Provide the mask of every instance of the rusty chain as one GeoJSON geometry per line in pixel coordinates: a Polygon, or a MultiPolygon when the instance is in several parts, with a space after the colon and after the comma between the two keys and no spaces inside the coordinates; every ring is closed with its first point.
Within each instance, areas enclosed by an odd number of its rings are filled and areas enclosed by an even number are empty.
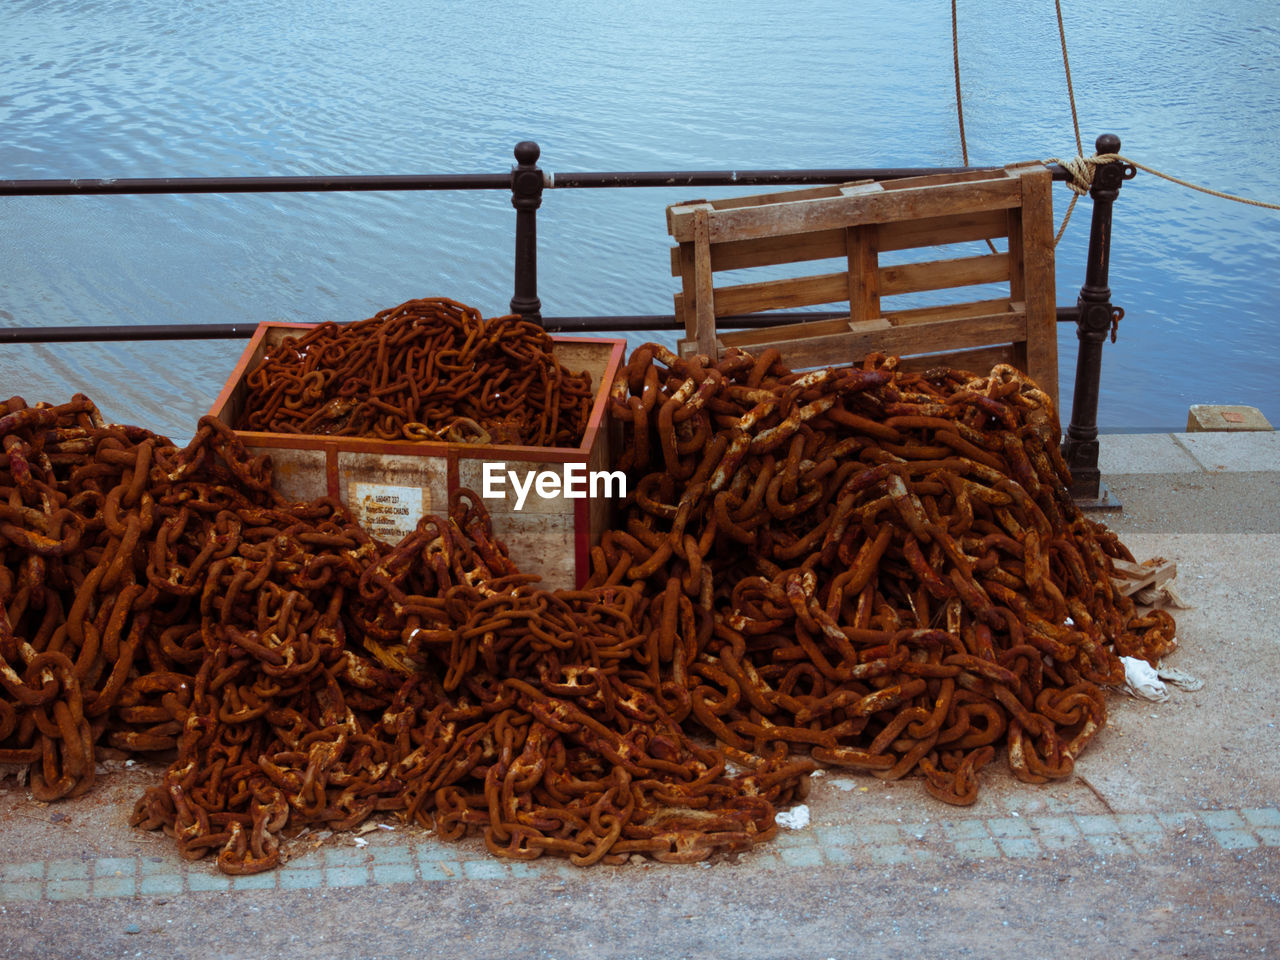
{"type": "Polygon", "coordinates": [[[1114,535],[1083,517],[1065,494],[1053,411],[1042,393],[1008,367],[981,378],[944,371],[906,375],[881,357],[859,369],[790,374],[771,356],[681,360],[652,344],[635,352],[611,394],[614,415],[627,423],[625,459],[634,479],[624,523],[592,550],[593,576],[579,591],[545,591],[516,570],[476,496],[464,491],[396,546],[374,543],[336,502],[288,503],[271,489],[268,462],[248,456],[232,430],[208,417],[185,449],[140,429],[106,425],[88,399],[30,409],[17,397],[0,407],[0,548],[0,762],[30,764],[36,797],[76,796],[93,786],[95,748],[177,752],[161,781],[137,802],[135,824],[169,831],[185,857],[215,855],[222,871],[250,874],[279,864],[281,838],[309,825],[348,829],[375,813],[395,811],[450,838],[479,833],[494,855],[526,859],[554,853],[582,865],[644,855],[677,863],[741,849],[774,835],[774,811],[804,796],[812,768],[834,764],[892,778],[918,773],[931,794],[955,804],[976,798],[979,772],[1003,745],[1015,775],[1031,782],[1064,775],[1106,719],[1102,687],[1118,680],[1117,652],[1158,659],[1172,644],[1172,620],[1159,612],[1143,619],[1110,585],[1110,557],[1130,557],[1114,535]]]}
{"type": "Polygon", "coordinates": [[[475,309],[444,298],[415,299],[353,324],[322,323],[299,337],[284,337],[246,377],[247,392],[237,428],[246,430],[367,437],[395,440],[577,446],[583,437],[592,399],[589,374],[566,371],[552,353],[553,342],[541,327],[514,315],[485,319],[475,309]]]}

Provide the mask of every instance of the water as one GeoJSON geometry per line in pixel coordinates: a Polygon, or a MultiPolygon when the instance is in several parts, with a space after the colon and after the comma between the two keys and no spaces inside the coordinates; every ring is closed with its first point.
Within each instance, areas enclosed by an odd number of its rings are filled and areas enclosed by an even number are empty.
{"type": "MultiPolygon", "coordinates": [[[[731,6],[676,1],[386,0],[225,0],[177,4],[146,0],[7,0],[0,8],[0,178],[504,172],[517,140],[537,139],[547,171],[958,165],[948,5],[826,0],[740,0],[731,6]]],[[[413,297],[446,295],[492,314],[508,311],[514,214],[504,193],[456,193],[7,198],[0,205],[0,323],[20,325],[356,320],[413,297]]],[[[1180,429],[1192,402],[1250,403],[1279,425],[1280,213],[1228,203],[1143,175],[1123,188],[1116,212],[1110,287],[1126,314],[1117,344],[1106,346],[1099,420],[1103,428],[1180,429]]],[[[1141,0],[1106,10],[1067,0],[1064,13],[1086,154],[1098,132],[1119,133],[1127,156],[1221,190],[1280,202],[1280,9],[1271,0],[1242,0],[1221,11],[1202,3],[1141,0]]],[[[549,191],[540,214],[539,290],[545,315],[669,313],[676,282],[669,275],[664,209],[690,190],[549,191]]],[[[960,6],[965,115],[971,163],[994,164],[1075,153],[1052,4],[993,0],[960,6]]],[[[115,419],[186,438],[221,387],[244,346],[239,341],[6,347],[0,394],[55,401],[86,391],[115,419]]],[[[1073,303],[1082,279],[1090,206],[1083,202],[1058,250],[1058,302],[1073,303]]],[[[1074,328],[1060,329],[1061,394],[1069,404],[1075,355],[1074,328]]],[[[1056,186],[1058,216],[1070,194],[1056,186]]]]}

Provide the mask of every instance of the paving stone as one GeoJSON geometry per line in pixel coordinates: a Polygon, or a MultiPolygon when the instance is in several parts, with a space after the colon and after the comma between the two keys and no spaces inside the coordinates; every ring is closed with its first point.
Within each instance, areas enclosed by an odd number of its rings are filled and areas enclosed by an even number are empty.
{"type": "Polygon", "coordinates": [[[1250,832],[1243,830],[1212,830],[1212,837],[1225,849],[1250,849],[1255,848],[1259,845],[1258,841],[1250,832]]]}
{"type": "Polygon", "coordinates": [[[1119,826],[1114,816],[1108,815],[1076,815],[1075,819],[1081,830],[1087,837],[1110,836],[1119,836],[1119,826]]]}
{"type": "Polygon", "coordinates": [[[428,882],[437,881],[442,881],[459,878],[462,874],[462,865],[456,861],[451,863],[438,860],[420,861],[420,872],[423,880],[428,882]]]}
{"type": "Polygon", "coordinates": [[[47,883],[45,897],[50,900],[68,900],[87,899],[90,894],[90,880],[86,879],[51,880],[47,883]]]}
{"type": "Polygon", "coordinates": [[[277,876],[276,871],[266,871],[262,873],[233,877],[231,887],[235,891],[250,890],[276,889],[277,883],[277,876]]]}
{"type": "Polygon", "coordinates": [[[1017,858],[1032,858],[1041,856],[1044,852],[1041,846],[1034,838],[1026,837],[1008,837],[998,839],[997,843],[1004,855],[1017,858]]]}
{"type": "Polygon", "coordinates": [[[68,859],[60,859],[47,862],[46,875],[49,880],[87,879],[89,875],[90,864],[84,861],[68,859]]]}
{"type": "Polygon", "coordinates": [[[1021,818],[998,818],[989,820],[987,825],[991,835],[998,838],[1013,837],[1029,837],[1032,832],[1030,824],[1021,818]]]}
{"type": "Polygon", "coordinates": [[[137,879],[131,875],[124,876],[96,876],[93,881],[92,893],[94,897],[131,897],[137,893],[137,879]]]}
{"type": "Polygon", "coordinates": [[[135,874],[138,866],[135,858],[101,858],[94,862],[93,869],[94,877],[117,876],[131,876],[135,874]]]}
{"type": "Polygon", "coordinates": [[[492,880],[507,879],[509,875],[504,863],[494,860],[465,861],[461,864],[463,876],[467,879],[475,879],[492,880]]]}
{"type": "Polygon", "coordinates": [[[165,873],[144,876],[140,878],[138,892],[143,895],[179,895],[185,891],[184,878],[183,874],[165,873]]]}
{"type": "Polygon", "coordinates": [[[326,867],[339,867],[362,866],[370,861],[371,855],[370,850],[353,847],[342,847],[340,848],[325,848],[324,853],[324,863],[326,867]]]}
{"type": "Polygon", "coordinates": [[[393,846],[389,847],[371,848],[368,852],[372,855],[374,864],[412,864],[415,860],[413,847],[407,846],[393,846]]]}
{"type": "Polygon", "coordinates": [[[1243,818],[1253,827],[1280,827],[1280,809],[1272,808],[1247,808],[1240,811],[1243,818]]]}
{"type": "Polygon", "coordinates": [[[278,889],[285,890],[312,889],[322,886],[324,881],[323,870],[312,868],[281,871],[278,880],[278,889]]]}
{"type": "Polygon", "coordinates": [[[779,850],[779,857],[783,864],[788,866],[817,867],[822,865],[824,861],[822,850],[811,844],[806,846],[800,846],[779,850]]]}
{"type": "Polygon", "coordinates": [[[963,821],[943,821],[943,827],[949,837],[955,840],[973,840],[986,839],[990,835],[985,821],[979,820],[967,820],[963,821]]]}
{"type": "Polygon", "coordinates": [[[1117,814],[1116,819],[1117,823],[1123,834],[1128,835],[1142,835],[1163,834],[1163,828],[1159,820],[1153,814],[1117,814]]]}
{"type": "Polygon", "coordinates": [[[990,839],[967,839],[955,841],[953,845],[954,850],[957,855],[968,858],[993,859],[999,857],[1000,852],[994,841],[990,839]]]}
{"type": "Polygon", "coordinates": [[[188,889],[192,892],[224,892],[230,889],[230,880],[228,876],[217,873],[205,873],[201,871],[192,871],[187,874],[188,889]]]}
{"type": "Polygon", "coordinates": [[[25,863],[15,863],[0,865],[0,882],[39,880],[43,879],[45,866],[43,862],[29,862],[25,863]]]}
{"type": "Polygon", "coordinates": [[[336,887],[349,886],[361,886],[369,883],[369,871],[367,867],[344,866],[346,867],[328,867],[325,871],[325,880],[327,885],[336,887]]]}
{"type": "Polygon", "coordinates": [[[1256,827],[1255,832],[1263,845],[1273,847],[1280,846],[1280,827],[1256,827]]]}
{"type": "Polygon", "coordinates": [[[1247,828],[1246,822],[1239,812],[1232,810],[1219,810],[1203,811],[1199,814],[1201,819],[1212,831],[1225,830],[1242,830],[1247,828]]]}
{"type": "Polygon", "coordinates": [[[383,864],[375,863],[372,869],[374,881],[378,883],[390,884],[414,882],[417,878],[415,866],[409,863],[399,863],[383,864]]]}
{"type": "Polygon", "coordinates": [[[0,901],[35,901],[42,899],[43,889],[43,882],[19,881],[0,885],[0,901]]]}

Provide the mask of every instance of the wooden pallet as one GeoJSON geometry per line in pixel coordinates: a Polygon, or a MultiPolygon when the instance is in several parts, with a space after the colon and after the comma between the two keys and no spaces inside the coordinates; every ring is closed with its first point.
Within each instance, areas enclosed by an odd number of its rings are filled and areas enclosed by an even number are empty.
{"type": "Polygon", "coordinates": [[[856,362],[872,351],[901,356],[903,369],[921,369],[940,364],[980,371],[1002,361],[1024,370],[1057,400],[1057,365],[1051,174],[1042,164],[1028,164],[983,171],[805,189],[767,195],[678,204],[668,208],[668,229],[678,244],[672,251],[672,274],[682,280],[674,307],[687,332],[680,351],[719,356],[732,345],[756,354],[775,346],[792,369],[856,362]],[[849,304],[849,317],[720,333],[716,326],[732,327],[732,316],[845,302],[849,304]],[[715,285],[716,273],[840,259],[839,271],[764,281],[715,285]],[[997,284],[996,296],[964,301],[934,294],[928,306],[895,307],[891,298],[986,285],[997,284]],[[881,254],[899,251],[892,264],[881,264],[881,254]],[[985,241],[1002,241],[993,253],[985,241]]]}

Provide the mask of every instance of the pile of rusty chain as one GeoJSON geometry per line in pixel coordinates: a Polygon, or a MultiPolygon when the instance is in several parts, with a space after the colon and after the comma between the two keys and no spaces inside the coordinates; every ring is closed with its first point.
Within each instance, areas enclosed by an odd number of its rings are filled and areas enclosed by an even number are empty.
{"type": "Polygon", "coordinates": [[[683,862],[747,846],[774,834],[773,810],[805,793],[810,762],[740,760],[751,769],[728,776],[723,754],[691,742],[650,690],[663,690],[667,654],[647,652],[657,642],[661,603],[648,604],[638,589],[612,586],[558,594],[539,590],[515,570],[474,494],[456,496],[450,518],[426,517],[417,532],[393,548],[373,542],[335,502],[287,503],[272,490],[266,460],[249,457],[235,434],[209,417],[185,450],[143,431],[104,424],[88,399],[30,409],[17,397],[3,407],[5,592],[3,596],[0,762],[29,764],[37,798],[79,795],[93,784],[95,749],[106,743],[131,752],[177,751],[161,782],[141,797],[131,818],[137,827],[166,829],[188,859],[215,853],[220,870],[241,875],[278,865],[282,834],[310,825],[349,829],[377,811],[398,811],[453,837],[481,830],[494,853],[526,859],[551,852],[585,864],[642,854],[683,862]],[[646,643],[632,637],[634,628],[653,634],[646,643]]]}
{"type": "Polygon", "coordinates": [[[689,643],[698,629],[712,634],[688,663],[680,696],[698,722],[726,748],[773,756],[803,750],[821,764],[867,770],[886,780],[920,771],[931,794],[950,803],[971,804],[977,796],[977,772],[1005,742],[1012,772],[1030,783],[1068,776],[1080,751],[1105,723],[1104,687],[1124,677],[1117,654],[1157,659],[1173,644],[1173,619],[1161,611],[1143,620],[1113,586],[1111,557],[1132,558],[1114,536],[1082,515],[1066,492],[1068,473],[1057,449],[1058,423],[1048,397],[1012,367],[1001,365],[982,378],[945,369],[906,375],[889,358],[870,357],[862,368],[790,373],[773,350],[758,358],[731,350],[720,363],[680,358],[652,343],[635,352],[613,388],[612,413],[628,425],[624,461],[636,480],[625,529],[606,534],[596,556],[599,570],[626,570],[623,579],[696,612],[666,626],[663,643],[689,643]]]}
{"type": "Polygon", "coordinates": [[[544,446],[578,446],[589,416],[592,394],[589,374],[565,371],[552,352],[552,340],[540,326],[512,315],[485,319],[474,309],[445,298],[415,299],[353,324],[322,323],[300,337],[285,337],[246,377],[247,392],[237,428],[244,430],[367,437],[389,440],[496,443],[544,446]]]}
{"type": "Polygon", "coordinates": [[[150,673],[146,646],[167,622],[160,588],[147,578],[147,542],[163,515],[152,495],[150,479],[154,456],[168,442],[138,428],[106,425],[89,399],[78,394],[69,404],[29,407],[17,396],[0,405],[0,550],[5,558],[0,578],[0,763],[30,764],[32,795],[43,801],[82,795],[95,781],[95,746],[120,714],[135,728],[121,735],[123,747],[170,744],[185,714],[188,693],[180,677],[150,673]]]}
{"type": "Polygon", "coordinates": [[[31,763],[37,796],[52,799],[89,789],[97,742],[141,752],[177,748],[163,781],[137,803],[135,824],[170,831],[187,858],[216,852],[221,870],[249,874],[278,864],[280,836],[311,823],[349,829],[376,811],[395,811],[453,837],[479,832],[495,855],[524,858],[557,853],[583,865],[641,854],[679,862],[743,848],[774,834],[773,811],[803,796],[816,763],[866,769],[886,778],[921,771],[932,794],[951,802],[973,802],[978,771],[1005,742],[1013,771],[1028,781],[1063,775],[1106,717],[1099,685],[1119,680],[1116,652],[1158,658],[1173,641],[1167,614],[1140,620],[1110,585],[1110,556],[1129,556],[1115,538],[1081,516],[1065,493],[1052,410],[1043,394],[1007,367],[981,378],[944,371],[910,377],[879,361],[862,369],[791,375],[772,356],[683,361],[652,345],[637,352],[613,389],[614,413],[630,424],[626,461],[636,481],[628,521],[593,550],[594,575],[581,591],[542,591],[515,569],[475,495],[463,494],[394,548],[371,541],[335,502],[286,503],[270,487],[269,467],[212,417],[182,451],[143,430],[104,425],[88,400],[30,410],[17,398],[0,408],[5,579],[0,585],[0,761],[31,763]]]}
{"type": "Polygon", "coordinates": [[[386,665],[415,677],[386,714],[387,729],[404,742],[391,774],[406,784],[408,812],[449,839],[480,830],[491,853],[524,860],[555,852],[582,866],[601,861],[617,864],[638,853],[666,862],[688,862],[748,847],[775,834],[774,810],[806,794],[812,762],[781,757],[759,758],[732,751],[745,772],[728,773],[726,753],[691,739],[679,722],[689,713],[685,682],[698,640],[711,637],[711,619],[702,616],[691,634],[674,643],[670,626],[694,611],[674,595],[646,596],[639,587],[602,583],[576,591],[539,589],[513,568],[477,496],[465,490],[454,498],[449,519],[424,518],[417,531],[367,570],[361,585],[365,643],[386,665]]]}

